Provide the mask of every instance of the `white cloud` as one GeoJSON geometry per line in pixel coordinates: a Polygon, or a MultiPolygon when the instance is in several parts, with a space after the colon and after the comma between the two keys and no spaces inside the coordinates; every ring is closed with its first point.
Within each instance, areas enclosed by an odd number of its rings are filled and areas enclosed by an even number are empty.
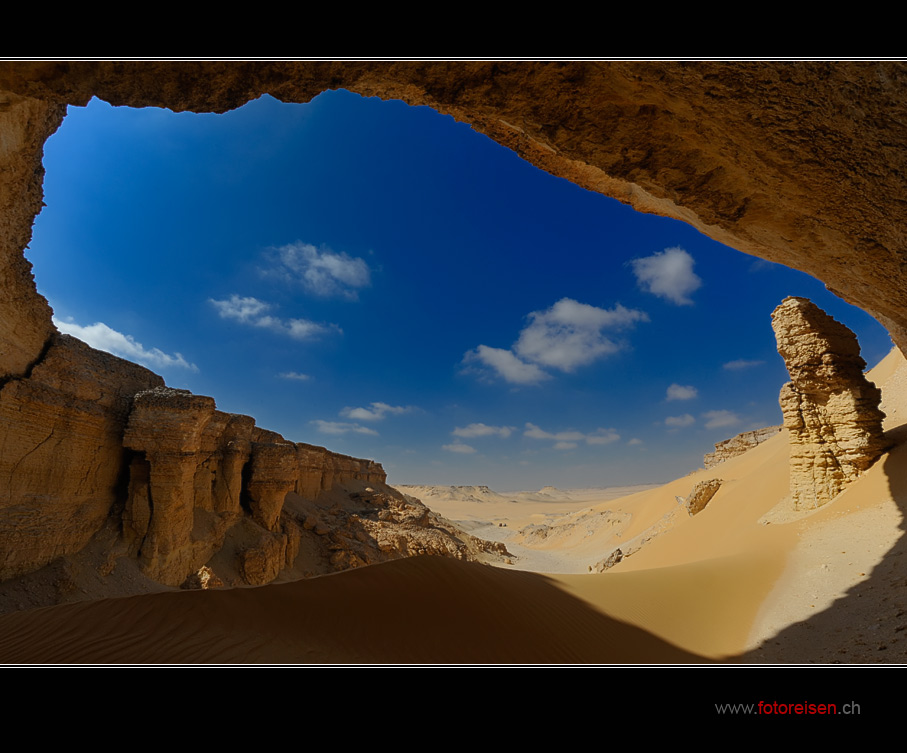
{"type": "Polygon", "coordinates": [[[589,445],[599,445],[611,443],[620,439],[620,435],[613,429],[599,428],[590,434],[576,431],[566,431],[553,433],[545,431],[538,426],[527,422],[523,435],[530,438],[545,440],[552,440],[556,442],[555,449],[573,449],[578,442],[584,441],[589,445]],[[571,448],[565,446],[571,444],[571,448]]]}
{"type": "Polygon", "coordinates": [[[668,426],[674,428],[681,428],[692,425],[695,421],[695,418],[689,414],[683,414],[685,415],[677,416],[667,417],[664,423],[668,426]]]}
{"type": "Polygon", "coordinates": [[[451,452],[463,454],[472,454],[477,451],[472,447],[463,443],[457,442],[455,443],[442,446],[442,449],[451,452]]]}
{"type": "Polygon", "coordinates": [[[413,406],[394,406],[381,402],[372,402],[369,408],[360,408],[346,407],[340,411],[340,415],[344,417],[356,420],[375,421],[384,419],[388,415],[398,415],[412,412],[417,409],[413,406]]]}
{"type": "Polygon", "coordinates": [[[667,389],[666,401],[685,400],[696,398],[698,394],[698,390],[692,386],[684,386],[674,383],[672,383],[667,389]]]}
{"type": "Polygon", "coordinates": [[[709,429],[733,426],[740,423],[741,419],[733,412],[726,410],[712,410],[701,415],[706,421],[705,427],[709,429]]]}
{"type": "Polygon", "coordinates": [[[335,252],[325,247],[318,249],[314,245],[300,242],[296,242],[272,250],[269,259],[274,265],[264,273],[278,276],[284,279],[302,284],[309,292],[324,297],[339,296],[354,300],[358,298],[358,290],[371,284],[370,268],[362,258],[352,257],[342,252],[335,252]]]}
{"type": "Polygon", "coordinates": [[[562,441],[574,441],[583,439],[585,435],[580,432],[573,431],[553,433],[545,431],[536,425],[527,422],[524,436],[537,439],[555,440],[562,441]]]}
{"type": "Polygon", "coordinates": [[[728,370],[742,370],[761,365],[765,362],[761,360],[753,360],[737,359],[723,364],[723,369],[728,370]]]}
{"type": "Polygon", "coordinates": [[[291,380],[304,381],[311,379],[309,375],[297,372],[284,372],[279,374],[280,378],[291,380]]]}
{"type": "Polygon", "coordinates": [[[609,444],[620,439],[620,435],[613,429],[597,429],[594,433],[586,435],[586,440],[587,444],[596,445],[609,444]]]}
{"type": "Polygon", "coordinates": [[[568,450],[576,448],[578,444],[574,442],[560,441],[553,446],[554,449],[561,450],[568,450]]]}
{"type": "Polygon", "coordinates": [[[636,446],[644,444],[642,440],[638,438],[633,438],[628,441],[628,445],[632,446],[636,446]]]}
{"type": "Polygon", "coordinates": [[[245,323],[255,324],[260,321],[262,313],[269,309],[271,305],[252,297],[241,297],[235,294],[228,300],[220,300],[208,299],[215,306],[221,318],[233,319],[245,323]]]}
{"type": "Polygon", "coordinates": [[[672,247],[648,257],[636,259],[630,262],[639,285],[643,290],[681,305],[692,305],[693,301],[688,296],[702,285],[702,281],[693,271],[694,260],[691,255],[679,247],[672,247]]]}
{"type": "Polygon", "coordinates": [[[373,429],[356,424],[340,422],[334,422],[319,420],[309,422],[316,426],[317,430],[323,433],[334,435],[340,435],[350,432],[378,436],[378,432],[373,429]]]}
{"type": "Polygon", "coordinates": [[[648,317],[644,312],[628,309],[618,304],[612,309],[602,309],[564,297],[549,309],[530,313],[528,326],[523,329],[514,347],[517,354],[527,361],[568,372],[619,350],[622,346],[602,334],[603,329],[622,329],[641,321],[647,321],[648,317]]]}
{"type": "Polygon", "coordinates": [[[501,427],[485,425],[484,423],[474,423],[464,427],[457,427],[452,431],[452,435],[463,438],[471,438],[489,436],[497,436],[501,438],[508,438],[514,429],[514,427],[501,427]]]}
{"type": "Polygon", "coordinates": [[[551,377],[536,365],[524,362],[517,357],[509,350],[489,347],[484,345],[479,345],[475,350],[467,352],[464,357],[464,362],[469,363],[477,361],[493,369],[506,381],[515,384],[534,385],[551,377]]]}
{"type": "Polygon", "coordinates": [[[198,373],[198,367],[186,361],[180,353],[168,354],[157,348],[147,349],[130,335],[123,334],[100,322],[83,327],[71,321],[65,321],[54,317],[53,322],[60,332],[76,337],[92,347],[132,361],[153,369],[162,368],[182,368],[198,373]]]}
{"type": "Polygon", "coordinates": [[[209,299],[221,318],[234,320],[246,325],[258,327],[299,340],[311,340],[328,333],[342,333],[341,329],[335,324],[326,325],[302,319],[290,319],[286,320],[266,314],[274,306],[253,297],[244,297],[234,294],[229,299],[223,300],[209,299]]]}
{"type": "Polygon", "coordinates": [[[624,345],[602,334],[605,329],[616,330],[623,329],[649,319],[645,312],[625,308],[619,304],[610,309],[602,309],[564,297],[547,310],[531,312],[528,316],[529,321],[510,350],[481,345],[465,354],[464,361],[468,363],[477,361],[495,370],[500,377],[513,384],[537,384],[552,377],[541,366],[569,372],[620,350],[624,345]]]}

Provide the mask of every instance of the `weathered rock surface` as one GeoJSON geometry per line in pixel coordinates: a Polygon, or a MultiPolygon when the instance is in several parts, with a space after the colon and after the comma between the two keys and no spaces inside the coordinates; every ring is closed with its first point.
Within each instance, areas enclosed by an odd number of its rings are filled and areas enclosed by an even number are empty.
{"type": "Polygon", "coordinates": [[[741,433],[731,438],[715,444],[715,452],[704,455],[704,468],[709,469],[733,457],[740,455],[767,440],[779,432],[783,428],[780,426],[772,426],[741,433]]]}
{"type": "MultiPolygon", "coordinates": [[[[345,487],[347,493],[330,495],[308,500],[295,493],[288,496],[283,515],[284,524],[295,522],[302,530],[302,547],[310,551],[317,551],[323,572],[342,570],[404,557],[429,554],[468,560],[501,559],[509,554],[504,544],[482,540],[460,530],[449,521],[429,509],[419,500],[385,485],[362,481],[345,487]]],[[[308,567],[318,567],[318,558],[310,556],[308,567]]]]}
{"type": "Polygon", "coordinates": [[[589,572],[604,572],[622,561],[624,558],[623,552],[621,548],[617,548],[606,557],[593,565],[589,565],[589,572]]]}
{"type": "Polygon", "coordinates": [[[80,550],[103,525],[125,480],[126,455],[122,443],[123,429],[136,392],[164,384],[162,379],[147,369],[93,349],[69,335],[53,335],[45,356],[32,370],[29,378],[10,379],[0,389],[0,504],[0,580],[35,570],[59,557],[80,550]]]}
{"type": "Polygon", "coordinates": [[[41,146],[62,120],[65,105],[86,105],[94,95],[114,105],[167,107],[175,111],[225,112],[267,93],[285,102],[306,102],[326,89],[344,88],[361,94],[429,106],[463,121],[548,172],[646,211],[686,221],[707,235],[732,247],[812,274],[850,302],[872,313],[887,327],[903,352],[907,346],[907,303],[903,291],[907,257],[902,230],[907,219],[907,151],[902,123],[907,121],[907,66],[902,62],[579,62],[284,61],[260,62],[124,62],[0,61],[0,126],[11,135],[0,147],[0,209],[8,222],[0,233],[0,271],[9,265],[10,273],[2,279],[10,313],[30,326],[2,333],[18,353],[9,367],[30,363],[51,329],[47,307],[35,291],[20,257],[41,199],[41,146]]]}
{"type": "Polygon", "coordinates": [[[708,504],[720,488],[722,483],[721,479],[704,480],[696,484],[685,501],[685,506],[690,516],[694,516],[703,510],[708,504]]]}
{"type": "Polygon", "coordinates": [[[0,492],[0,580],[23,576],[63,557],[77,555],[92,542],[106,553],[95,557],[99,576],[109,576],[123,557],[137,563],[143,575],[155,583],[192,588],[214,583],[262,585],[295,566],[300,574],[320,574],[403,556],[426,553],[472,559],[504,549],[470,537],[422,506],[386,486],[384,469],[377,462],[336,454],[322,447],[287,441],[279,434],[256,427],[253,418],[218,411],[212,398],[165,387],[161,378],[146,369],[93,349],[71,336],[56,335],[28,378],[11,378],[0,387],[0,477],[8,479],[0,492]],[[205,566],[215,558],[224,575],[205,566]],[[346,487],[365,484],[350,497],[346,487]],[[296,507],[286,509],[287,495],[292,495],[296,507]]]}
{"type": "Polygon", "coordinates": [[[847,327],[832,318],[807,299],[788,297],[774,310],[772,320],[779,349],[792,380],[782,388],[780,398],[785,427],[789,431],[791,454],[791,495],[796,509],[811,509],[822,505],[834,498],[844,487],[872,464],[888,446],[882,432],[881,391],[864,377],[865,364],[856,337],[847,327]]]}

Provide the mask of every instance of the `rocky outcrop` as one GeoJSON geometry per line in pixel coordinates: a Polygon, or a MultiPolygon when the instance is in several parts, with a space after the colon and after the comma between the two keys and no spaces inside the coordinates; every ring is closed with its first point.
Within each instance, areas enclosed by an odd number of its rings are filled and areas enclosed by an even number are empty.
{"type": "Polygon", "coordinates": [[[298,549],[299,527],[282,516],[285,499],[290,491],[312,500],[320,493],[354,480],[383,484],[386,478],[380,464],[329,452],[324,448],[288,442],[279,434],[256,427],[250,417],[218,412],[213,399],[180,390],[161,387],[136,394],[122,441],[134,454],[129,464],[129,484],[123,519],[123,534],[131,541],[145,574],[163,584],[178,585],[221,550],[229,530],[245,516],[246,537],[257,537],[255,543],[238,550],[238,570],[244,583],[257,586],[273,580],[282,569],[293,566],[298,549]]]}
{"type": "Polygon", "coordinates": [[[379,463],[329,452],[326,448],[288,442],[278,434],[257,429],[252,418],[218,411],[212,398],[164,387],[162,378],[140,366],[93,349],[73,337],[55,334],[27,377],[8,379],[0,389],[0,498],[0,581],[32,572],[60,557],[78,553],[114,516],[124,545],[118,555],[136,557],[148,578],[169,585],[180,585],[222,548],[228,529],[247,516],[262,534],[281,537],[281,569],[292,564],[299,542],[279,519],[287,492],[295,491],[309,498],[353,480],[382,484],[386,477],[379,463]]]}
{"type": "Polygon", "coordinates": [[[731,438],[715,444],[715,452],[704,455],[704,468],[709,469],[733,457],[740,455],[767,440],[779,432],[783,428],[779,426],[772,426],[741,433],[731,438]]]}
{"type": "Polygon", "coordinates": [[[690,516],[694,516],[703,510],[708,504],[720,488],[722,483],[721,479],[704,480],[696,484],[685,501],[685,506],[690,516]]]}
{"type": "Polygon", "coordinates": [[[129,460],[121,439],[135,393],[164,384],[162,379],[145,368],[95,350],[69,335],[54,335],[41,361],[32,368],[29,378],[9,379],[0,391],[0,581],[35,570],[59,557],[79,551],[103,525],[122,490],[129,460]]]}
{"type": "Polygon", "coordinates": [[[785,428],[789,431],[791,462],[791,495],[796,509],[812,509],[828,502],[878,458],[887,447],[882,428],[883,412],[878,408],[882,394],[863,374],[864,365],[856,335],[805,298],[788,297],[774,310],[772,320],[779,351],[791,376],[791,382],[782,387],[780,398],[785,428]]]}
{"type": "Polygon", "coordinates": [[[620,563],[625,557],[621,548],[617,548],[606,557],[593,565],[589,565],[589,571],[601,573],[620,563]]]}
{"type": "Polygon", "coordinates": [[[360,482],[346,494],[331,496],[330,504],[317,500],[307,500],[296,494],[289,495],[284,510],[284,521],[297,523],[303,530],[304,544],[316,548],[324,560],[324,571],[342,570],[404,557],[423,555],[445,556],[463,560],[500,560],[509,554],[504,544],[482,540],[464,532],[414,498],[385,485],[360,482]]]}
{"type": "Polygon", "coordinates": [[[466,535],[419,503],[387,487],[383,467],[374,461],[336,454],[323,447],[287,441],[278,433],[258,428],[251,417],[220,412],[211,398],[164,386],[161,378],[146,369],[96,350],[69,336],[56,336],[29,378],[9,379],[0,392],[0,471],[9,481],[0,500],[0,581],[29,573],[63,556],[79,554],[104,528],[107,537],[113,522],[117,542],[107,541],[99,572],[106,577],[115,571],[117,558],[134,558],[145,576],[162,585],[204,588],[217,583],[263,585],[294,566],[301,575],[321,574],[404,556],[432,554],[468,559],[507,554],[503,547],[466,535]]]}

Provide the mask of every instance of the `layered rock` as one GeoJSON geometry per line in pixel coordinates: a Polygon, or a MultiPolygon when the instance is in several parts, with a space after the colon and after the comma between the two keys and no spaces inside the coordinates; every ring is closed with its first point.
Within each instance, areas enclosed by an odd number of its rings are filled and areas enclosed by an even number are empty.
{"type": "Polygon", "coordinates": [[[416,501],[387,487],[384,470],[377,462],[334,453],[320,446],[289,442],[277,433],[256,427],[253,418],[218,411],[212,398],[164,386],[162,380],[148,370],[93,349],[72,337],[58,336],[29,379],[10,379],[0,392],[0,471],[10,479],[0,506],[0,580],[30,572],[61,556],[78,554],[108,522],[115,521],[120,543],[109,545],[101,568],[106,576],[114,571],[118,557],[135,557],[145,575],[160,584],[197,588],[212,583],[263,585],[294,566],[301,575],[321,574],[405,556],[432,554],[467,559],[507,554],[502,546],[481,541],[463,533],[416,501]],[[206,564],[215,560],[220,571],[206,564]]]}
{"type": "Polygon", "coordinates": [[[685,506],[690,516],[695,516],[705,508],[720,488],[722,484],[722,479],[711,479],[704,480],[696,484],[685,501],[685,506]]]}
{"type": "Polygon", "coordinates": [[[383,484],[386,479],[381,464],[329,452],[325,448],[287,442],[281,435],[256,428],[253,418],[217,411],[214,399],[164,387],[163,379],[147,369],[99,351],[68,335],[54,335],[27,377],[11,378],[0,384],[0,477],[6,481],[0,485],[0,581],[32,572],[61,557],[78,553],[114,518],[123,546],[111,550],[112,561],[104,565],[105,573],[113,570],[116,556],[135,556],[146,576],[166,585],[180,585],[222,548],[228,530],[246,516],[258,530],[257,537],[278,537],[279,556],[271,556],[274,545],[260,545],[269,554],[267,569],[247,567],[256,583],[293,563],[299,547],[298,525],[280,519],[286,494],[292,490],[312,499],[338,485],[354,481],[383,484]]]}
{"type": "Polygon", "coordinates": [[[52,336],[46,353],[28,377],[8,380],[0,390],[0,503],[0,580],[33,571],[57,558],[81,550],[105,522],[126,481],[127,456],[122,444],[122,433],[136,392],[163,385],[163,379],[142,367],[98,351],[67,335],[52,336]]]}
{"type": "Polygon", "coordinates": [[[780,398],[785,428],[789,431],[791,460],[790,470],[792,499],[796,509],[812,509],[828,502],[878,458],[887,447],[882,428],[883,412],[878,408],[882,393],[862,374],[865,366],[856,337],[848,328],[831,317],[805,298],[788,297],[774,310],[772,320],[779,351],[792,380],[782,388],[780,398]]]}
{"type": "Polygon", "coordinates": [[[709,469],[733,457],[740,455],[767,440],[779,432],[783,428],[780,426],[772,426],[741,433],[731,438],[715,444],[715,452],[704,455],[704,468],[709,469]]]}
{"type": "Polygon", "coordinates": [[[289,443],[267,443],[255,442],[252,446],[252,461],[246,489],[253,519],[266,530],[276,532],[280,514],[287,493],[296,487],[299,473],[296,445],[289,443]]]}
{"type": "Polygon", "coordinates": [[[246,538],[255,537],[255,542],[237,552],[239,573],[244,582],[257,586],[273,580],[282,569],[293,566],[299,547],[299,526],[282,514],[287,493],[300,489],[299,478],[306,479],[302,493],[310,500],[338,485],[355,480],[382,483],[387,479],[379,463],[331,453],[325,449],[286,441],[280,434],[256,427],[252,418],[218,411],[213,399],[181,390],[159,387],[136,394],[123,438],[124,446],[135,453],[129,464],[129,484],[123,519],[123,534],[132,544],[145,574],[158,582],[178,586],[222,548],[229,530],[245,516],[246,538]]]}
{"type": "Polygon", "coordinates": [[[145,571],[152,579],[171,585],[179,585],[208,558],[198,562],[194,544],[201,539],[212,539],[210,535],[193,537],[197,508],[213,507],[209,493],[196,502],[196,476],[201,476],[199,487],[206,492],[213,486],[208,480],[215,472],[200,455],[203,451],[203,435],[216,411],[213,398],[194,395],[186,391],[161,387],[136,394],[123,440],[126,447],[139,453],[129,466],[136,478],[131,478],[126,510],[130,524],[128,530],[137,540],[139,557],[145,571]]]}
{"type": "Polygon", "coordinates": [[[509,555],[503,543],[484,541],[464,532],[414,498],[381,483],[359,482],[347,493],[333,496],[329,504],[305,499],[295,494],[289,495],[284,510],[284,525],[294,521],[301,527],[306,544],[315,548],[322,559],[321,567],[326,571],[337,571],[409,556],[426,555],[444,556],[465,560],[501,559],[509,555]]]}

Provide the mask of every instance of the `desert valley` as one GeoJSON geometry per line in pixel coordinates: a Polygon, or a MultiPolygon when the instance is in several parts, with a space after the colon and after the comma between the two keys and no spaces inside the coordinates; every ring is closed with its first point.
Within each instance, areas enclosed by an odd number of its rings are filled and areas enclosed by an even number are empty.
{"type": "MultiPolygon", "coordinates": [[[[134,63],[0,62],[0,284],[6,294],[0,300],[0,661],[7,663],[592,664],[898,664],[907,661],[907,598],[903,512],[907,499],[907,333],[901,203],[906,70],[900,63],[574,63],[390,62],[134,63]],[[680,348],[636,381],[657,383],[666,417],[646,414],[646,430],[581,421],[596,410],[581,369],[632,348],[625,333],[658,317],[635,302],[649,295],[677,311],[691,309],[698,284],[690,254],[676,247],[617,264],[637,280],[639,298],[605,309],[567,297],[534,306],[511,350],[457,339],[460,396],[496,393],[487,402],[523,408],[560,380],[584,400],[557,429],[527,418],[481,423],[447,394],[430,408],[376,401],[360,408],[337,396],[337,415],[307,421],[327,445],[296,441],[211,397],[173,385],[172,373],[200,371],[181,355],[155,351],[161,368],[149,368],[82,341],[99,333],[53,313],[25,255],[44,196],[44,148],[71,106],[84,107],[93,96],[119,106],[225,113],[265,93],[285,102],[306,102],[325,90],[338,88],[449,113],[549,173],[647,212],[682,221],[729,247],[811,274],[884,327],[894,347],[881,358],[877,341],[862,353],[854,332],[794,289],[760,314],[787,377],[765,380],[778,398],[784,425],[764,426],[757,396],[694,409],[701,392],[666,371],[684,358],[680,348]],[[436,460],[377,432],[392,418],[439,423],[438,415],[454,426],[436,460]],[[491,441],[515,445],[497,457],[533,481],[550,472],[547,457],[566,459],[551,485],[490,485],[462,470],[492,457],[491,441]],[[689,462],[693,430],[715,451],[689,462]],[[617,459],[597,476],[591,456],[607,448],[617,459]],[[620,464],[649,464],[649,475],[619,476],[620,464]],[[423,460],[418,474],[405,475],[407,454],[423,460]],[[679,287],[660,289],[668,263],[679,287]]],[[[224,321],[297,342],[357,337],[349,320],[333,324],[394,263],[298,244],[260,257],[314,278],[338,300],[319,323],[288,316],[248,293],[210,293],[207,325],[224,321]]],[[[713,369],[727,382],[760,363],[723,353],[713,369]]],[[[430,357],[426,348],[394,358],[415,373],[430,357]]],[[[353,385],[340,366],[330,372],[325,355],[322,383],[353,385]]],[[[310,384],[318,380],[284,365],[283,383],[310,384]]],[[[361,356],[353,368],[381,374],[381,362],[361,356]]]]}

